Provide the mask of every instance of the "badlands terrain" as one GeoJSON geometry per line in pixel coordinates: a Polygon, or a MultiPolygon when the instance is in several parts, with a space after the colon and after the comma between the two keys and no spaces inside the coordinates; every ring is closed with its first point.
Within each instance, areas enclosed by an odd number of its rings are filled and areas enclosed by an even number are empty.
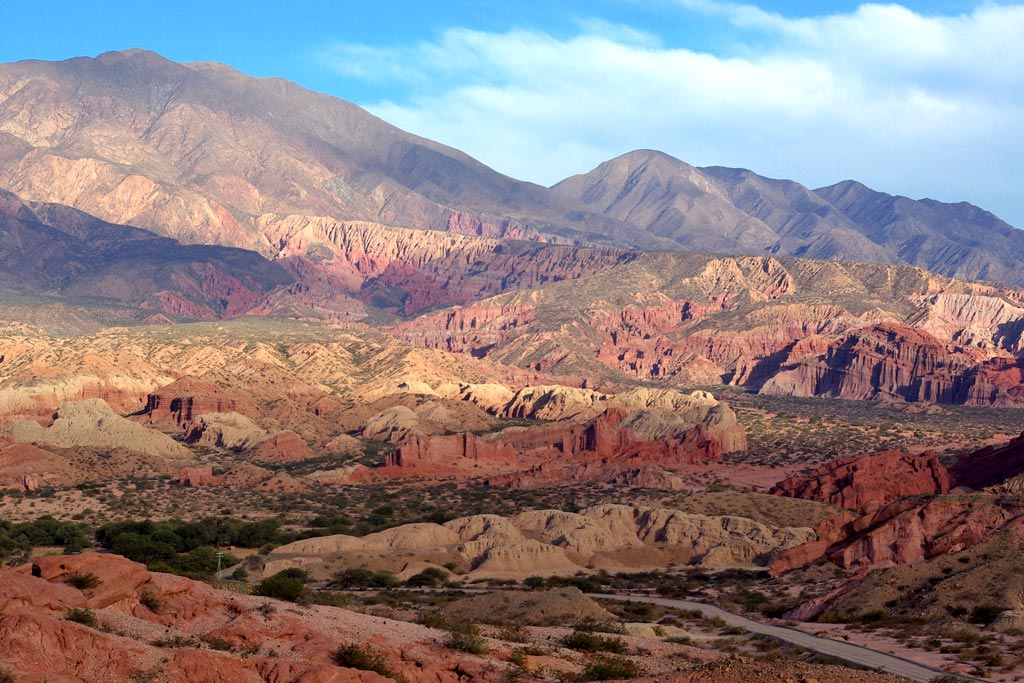
{"type": "Polygon", "coordinates": [[[401,132],[353,105],[275,79],[252,79],[220,64],[179,64],[134,49],[57,63],[29,61],[0,66],[0,618],[0,681],[269,681],[277,683],[613,680],[679,681],[897,681],[681,606],[610,601],[626,592],[695,601],[917,662],[927,676],[1010,681],[1024,675],[1024,496],[1024,237],[979,207],[883,195],[852,181],[814,190],[740,169],[696,168],[657,152],[635,151],[548,188],[512,180],[451,148],[401,132]]]}

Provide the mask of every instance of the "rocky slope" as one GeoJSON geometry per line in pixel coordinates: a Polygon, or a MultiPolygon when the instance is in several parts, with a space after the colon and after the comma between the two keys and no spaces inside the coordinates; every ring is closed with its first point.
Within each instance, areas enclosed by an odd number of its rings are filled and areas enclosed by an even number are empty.
{"type": "Polygon", "coordinates": [[[452,475],[487,477],[492,484],[531,487],[568,480],[609,482],[679,488],[679,480],[671,473],[687,466],[719,460],[722,453],[745,450],[745,434],[732,410],[705,391],[686,395],[675,391],[639,389],[610,396],[589,390],[554,386],[530,386],[517,391],[504,406],[491,409],[505,417],[548,421],[537,426],[516,426],[482,435],[472,433],[427,435],[411,431],[399,442],[378,476],[435,476],[452,475]]]}

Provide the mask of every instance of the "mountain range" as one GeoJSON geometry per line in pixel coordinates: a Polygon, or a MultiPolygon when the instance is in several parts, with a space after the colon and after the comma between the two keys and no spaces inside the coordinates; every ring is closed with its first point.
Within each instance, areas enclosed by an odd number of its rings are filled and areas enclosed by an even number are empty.
{"type": "Polygon", "coordinates": [[[284,80],[250,78],[224,65],[209,63],[177,64],[148,51],[129,50],[58,62],[25,61],[0,66],[0,186],[26,200],[69,205],[112,223],[141,227],[185,242],[247,248],[273,260],[287,247],[287,238],[267,229],[265,217],[298,214],[496,237],[645,249],[776,255],[914,265],[952,277],[1024,284],[1024,233],[978,207],[886,195],[851,180],[813,191],[793,181],[767,179],[745,169],[696,168],[656,151],[634,151],[547,188],[506,177],[456,150],[397,129],[347,101],[308,91],[284,80]]]}

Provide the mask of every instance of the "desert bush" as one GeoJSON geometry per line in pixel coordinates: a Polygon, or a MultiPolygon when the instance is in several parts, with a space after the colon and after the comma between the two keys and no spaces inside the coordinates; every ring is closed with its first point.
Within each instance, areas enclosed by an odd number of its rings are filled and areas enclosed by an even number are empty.
{"type": "Polygon", "coordinates": [[[582,631],[576,631],[561,640],[562,645],[571,649],[587,652],[610,652],[616,654],[624,654],[628,650],[626,643],[621,638],[603,637],[592,632],[582,631]]]}
{"type": "Polygon", "coordinates": [[[618,657],[614,658],[601,658],[587,665],[577,678],[582,682],[637,678],[644,672],[634,663],[627,659],[618,657]]]}
{"type": "Polygon", "coordinates": [[[330,586],[343,589],[364,588],[388,588],[396,586],[400,581],[392,574],[385,571],[373,571],[362,568],[350,568],[336,573],[332,578],[330,586]]]}
{"type": "Polygon", "coordinates": [[[162,606],[162,601],[156,593],[150,590],[144,590],[139,597],[139,602],[153,613],[159,613],[160,609],[162,606]]]}
{"type": "Polygon", "coordinates": [[[333,660],[338,666],[342,667],[374,672],[394,680],[398,683],[405,683],[407,679],[401,674],[394,671],[389,665],[385,657],[370,645],[353,643],[342,647],[332,653],[333,660]]]}
{"type": "Polygon", "coordinates": [[[444,644],[447,648],[472,654],[481,655],[488,653],[490,649],[481,633],[478,625],[466,622],[457,622],[446,625],[449,635],[444,644]]]}
{"type": "Polygon", "coordinates": [[[991,604],[983,604],[974,608],[971,613],[970,622],[978,624],[988,624],[995,620],[1004,610],[1002,607],[991,604]]]}
{"type": "Polygon", "coordinates": [[[444,584],[448,577],[448,573],[444,570],[437,567],[430,567],[417,574],[410,577],[406,582],[407,585],[418,587],[438,587],[444,584]]]}
{"type": "Polygon", "coordinates": [[[0,668],[0,683],[14,683],[15,681],[14,674],[5,668],[0,668]]]}
{"type": "Polygon", "coordinates": [[[509,642],[526,643],[529,638],[529,633],[523,626],[508,625],[500,629],[498,633],[498,638],[504,641],[509,642]]]}
{"type": "Polygon", "coordinates": [[[67,613],[66,620],[90,627],[95,627],[97,624],[97,620],[92,610],[85,608],[72,608],[67,613]]]}
{"type": "Polygon", "coordinates": [[[266,578],[254,587],[253,594],[260,596],[280,599],[293,602],[297,602],[306,597],[307,591],[304,579],[287,576],[283,572],[266,578]]]}
{"type": "Polygon", "coordinates": [[[597,632],[619,634],[626,634],[626,629],[622,623],[603,621],[596,621],[588,620],[574,624],[574,630],[584,632],[597,632]]]}
{"type": "Polygon", "coordinates": [[[665,638],[666,642],[683,645],[689,646],[693,646],[694,644],[692,637],[685,635],[676,635],[665,638]]]}
{"type": "Polygon", "coordinates": [[[102,582],[97,575],[91,572],[81,573],[76,572],[66,576],[65,583],[81,590],[87,590],[99,586],[102,582]]]}

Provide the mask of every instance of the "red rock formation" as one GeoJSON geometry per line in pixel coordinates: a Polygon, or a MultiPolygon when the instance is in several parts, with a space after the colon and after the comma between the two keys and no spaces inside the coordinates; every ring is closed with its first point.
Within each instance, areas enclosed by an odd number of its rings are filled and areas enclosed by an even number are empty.
{"type": "Polygon", "coordinates": [[[951,403],[975,405],[1009,405],[1024,404],[1024,388],[1020,383],[1021,363],[1004,359],[987,360],[981,352],[943,343],[927,332],[896,324],[879,324],[855,331],[839,339],[830,341],[823,352],[798,345],[791,350],[780,371],[763,385],[761,392],[770,395],[819,396],[865,400],[880,398],[935,403],[951,403]]]}
{"type": "Polygon", "coordinates": [[[254,418],[258,412],[255,404],[247,398],[238,394],[229,392],[214,384],[191,377],[184,377],[148,395],[144,413],[151,422],[167,422],[172,423],[183,429],[188,427],[195,417],[204,413],[220,413],[235,412],[254,418]]]}
{"type": "Polygon", "coordinates": [[[902,497],[923,494],[933,495],[948,492],[951,487],[949,474],[933,453],[913,455],[897,451],[882,451],[877,453],[831,461],[816,468],[809,474],[789,478],[777,484],[771,492],[777,495],[820,501],[865,514],[869,514],[902,497]]]}
{"type": "Polygon", "coordinates": [[[827,553],[830,560],[847,569],[855,570],[915,562],[948,553],[956,552],[972,547],[1000,529],[1007,528],[1024,529],[1024,504],[939,497],[924,503],[908,498],[891,504],[867,521],[860,520],[851,525],[852,535],[832,546],[827,553]]]}
{"type": "Polygon", "coordinates": [[[292,431],[284,431],[276,434],[246,452],[247,456],[258,462],[280,463],[285,462],[296,462],[315,458],[316,454],[312,451],[303,439],[292,431]]]}
{"type": "Polygon", "coordinates": [[[535,318],[533,307],[513,304],[504,306],[473,306],[456,309],[450,312],[421,317],[414,321],[400,325],[390,330],[393,335],[402,340],[424,347],[441,349],[449,352],[466,353],[479,357],[484,356],[489,350],[511,338],[522,328],[530,324],[535,318]]]}
{"type": "Polygon", "coordinates": [[[469,434],[407,438],[387,460],[387,468],[398,474],[402,470],[436,473],[472,468],[484,470],[478,474],[491,475],[489,482],[498,485],[530,486],[582,479],[624,483],[640,481],[669,483],[668,488],[676,488],[664,471],[688,465],[720,460],[722,450],[720,442],[709,437],[704,425],[696,425],[685,433],[654,441],[644,440],[622,425],[624,414],[617,410],[608,410],[587,424],[578,424],[566,421],[526,428],[512,428],[484,437],[469,434]]]}
{"type": "Polygon", "coordinates": [[[411,435],[399,444],[395,451],[386,457],[386,466],[402,468],[449,468],[460,469],[466,467],[506,468],[516,462],[517,457],[515,449],[508,444],[495,442],[469,433],[454,435],[435,435],[431,436],[411,435]]]}
{"type": "Polygon", "coordinates": [[[189,486],[193,487],[204,486],[215,486],[220,485],[223,481],[223,477],[214,475],[212,466],[197,466],[193,467],[182,467],[179,472],[179,484],[183,486],[189,486]]]}
{"type": "Polygon", "coordinates": [[[999,484],[1024,472],[1024,432],[1019,437],[1000,447],[990,446],[963,456],[949,470],[954,486],[964,486],[974,489],[980,489],[999,484]]]}

